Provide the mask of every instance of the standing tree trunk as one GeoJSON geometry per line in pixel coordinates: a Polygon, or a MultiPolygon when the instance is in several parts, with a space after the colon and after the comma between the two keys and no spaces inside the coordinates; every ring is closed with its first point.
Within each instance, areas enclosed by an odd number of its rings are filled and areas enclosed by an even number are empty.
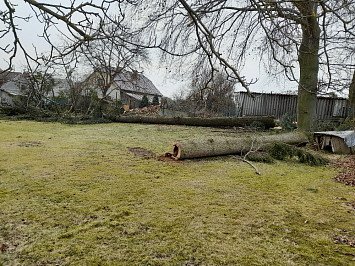
{"type": "Polygon", "coordinates": [[[349,112],[348,117],[350,120],[355,118],[355,69],[354,71],[352,81],[349,88],[349,112]]]}
{"type": "Polygon", "coordinates": [[[318,54],[319,50],[320,30],[316,16],[317,12],[317,3],[310,1],[308,2],[300,3],[296,4],[298,9],[304,17],[302,20],[302,40],[299,52],[299,56],[298,58],[300,70],[300,75],[298,91],[298,106],[297,110],[298,126],[299,129],[304,132],[312,132],[316,116],[316,109],[318,85],[319,56],[318,54]]]}

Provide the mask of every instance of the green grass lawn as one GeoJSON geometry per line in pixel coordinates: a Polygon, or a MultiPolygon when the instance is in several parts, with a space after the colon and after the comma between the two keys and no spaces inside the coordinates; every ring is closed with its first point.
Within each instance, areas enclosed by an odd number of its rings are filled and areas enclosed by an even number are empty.
{"type": "Polygon", "coordinates": [[[166,162],[133,154],[128,148],[141,147],[159,154],[170,152],[173,141],[188,138],[238,135],[230,130],[176,126],[124,124],[70,125],[22,121],[0,120],[0,248],[0,265],[126,265],[222,265],[350,265],[355,255],[355,248],[345,244],[334,243],[334,237],[355,238],[355,213],[345,204],[355,199],[354,188],[335,182],[331,177],[336,173],[329,167],[310,167],[294,162],[278,162],[272,165],[255,163],[263,175],[257,176],[248,164],[229,156],[176,162],[166,162]]]}

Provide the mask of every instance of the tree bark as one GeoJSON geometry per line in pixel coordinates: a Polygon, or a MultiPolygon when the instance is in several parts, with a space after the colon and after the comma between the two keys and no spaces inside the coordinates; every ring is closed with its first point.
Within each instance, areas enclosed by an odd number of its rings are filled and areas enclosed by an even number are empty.
{"type": "Polygon", "coordinates": [[[301,132],[313,132],[314,123],[316,118],[316,109],[318,86],[319,54],[318,56],[319,48],[320,30],[316,15],[318,3],[311,1],[308,2],[298,3],[297,7],[303,16],[304,17],[302,27],[302,40],[298,58],[300,70],[300,75],[298,91],[298,105],[297,109],[298,127],[301,132]]]}
{"type": "Polygon", "coordinates": [[[177,160],[182,159],[186,159],[204,157],[224,155],[240,154],[247,152],[252,148],[259,147],[261,150],[264,145],[280,142],[290,144],[297,144],[304,143],[308,142],[308,138],[304,134],[298,133],[288,133],[282,134],[265,136],[261,136],[254,138],[250,137],[236,138],[228,138],[206,139],[195,139],[179,141],[173,143],[173,148],[172,157],[177,160]]]}
{"type": "Polygon", "coordinates": [[[138,116],[121,116],[113,119],[113,121],[117,122],[128,123],[145,123],[160,124],[183,125],[193,126],[214,127],[239,127],[250,126],[254,122],[259,122],[263,124],[267,128],[275,127],[275,122],[273,117],[268,116],[246,117],[224,117],[208,118],[186,117],[160,117],[138,116]]]}
{"type": "Polygon", "coordinates": [[[349,88],[349,111],[348,118],[351,120],[355,118],[355,69],[354,71],[352,81],[349,88]]]}

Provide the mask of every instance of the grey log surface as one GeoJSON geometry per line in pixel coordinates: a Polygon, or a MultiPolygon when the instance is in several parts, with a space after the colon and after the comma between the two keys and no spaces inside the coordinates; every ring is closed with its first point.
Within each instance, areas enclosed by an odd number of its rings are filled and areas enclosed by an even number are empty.
{"type": "Polygon", "coordinates": [[[173,143],[173,157],[177,160],[204,157],[224,155],[228,155],[244,153],[250,150],[253,145],[255,148],[263,145],[281,142],[293,145],[308,142],[308,138],[302,134],[297,132],[272,135],[251,137],[231,138],[196,139],[178,141],[173,143]]]}
{"type": "Polygon", "coordinates": [[[160,117],[138,116],[120,116],[113,119],[115,122],[130,123],[145,123],[160,124],[183,125],[192,126],[215,127],[240,127],[249,126],[255,121],[263,123],[265,126],[265,128],[275,127],[275,122],[273,117],[267,116],[243,117],[224,117],[208,118],[186,117],[160,117]]]}

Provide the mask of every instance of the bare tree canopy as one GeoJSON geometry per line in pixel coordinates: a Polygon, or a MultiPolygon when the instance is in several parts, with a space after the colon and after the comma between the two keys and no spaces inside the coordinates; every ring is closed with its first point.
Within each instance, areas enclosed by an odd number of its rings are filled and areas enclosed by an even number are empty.
{"type": "Polygon", "coordinates": [[[149,20],[150,26],[155,29],[163,28],[165,38],[163,43],[165,50],[171,50],[183,54],[194,48],[202,55],[197,62],[198,65],[209,65],[211,70],[211,78],[206,85],[213,80],[213,75],[217,71],[216,64],[221,65],[230,79],[238,81],[249,91],[249,86],[254,82],[239,74],[250,53],[259,52],[261,63],[266,61],[262,59],[268,59],[266,66],[271,73],[283,72],[287,78],[298,83],[298,93],[299,97],[298,114],[299,127],[303,130],[308,131],[312,129],[315,113],[316,95],[325,89],[337,86],[349,86],[351,79],[351,72],[354,68],[354,52],[355,2],[346,0],[339,1],[323,0],[306,1],[302,0],[283,1],[277,0],[256,0],[234,1],[223,0],[199,1],[171,0],[158,5],[163,10],[149,20]],[[342,72],[337,72],[335,66],[341,66],[342,72]]]}
{"type": "MultiPolygon", "coordinates": [[[[48,44],[51,51],[47,54],[45,59],[50,60],[55,55],[62,57],[71,54],[85,44],[91,41],[106,38],[117,38],[117,36],[104,36],[106,24],[111,24],[121,28],[124,32],[128,24],[125,24],[126,12],[127,7],[135,4],[134,1],[114,1],[110,0],[96,1],[68,0],[59,2],[53,2],[49,1],[39,2],[32,0],[15,1],[11,0],[2,0],[0,21],[1,25],[0,36],[4,41],[0,46],[1,51],[6,54],[7,70],[12,68],[15,57],[22,51],[28,63],[33,62],[39,62],[40,59],[44,59],[43,55],[29,52],[29,48],[25,46],[26,40],[19,38],[22,30],[22,25],[36,21],[40,22],[42,26],[42,32],[39,37],[43,38],[48,44]],[[26,7],[26,15],[21,14],[26,7]],[[58,34],[62,40],[60,44],[58,40],[58,34]]],[[[122,42],[122,37],[118,39],[122,42]]],[[[130,42],[130,38],[125,41],[130,42]]]]}
{"type": "Polygon", "coordinates": [[[149,61],[147,51],[139,46],[131,43],[139,43],[139,35],[130,33],[121,28],[120,25],[114,24],[107,24],[98,31],[97,35],[99,38],[86,42],[77,49],[74,53],[76,58],[80,59],[93,69],[96,72],[101,83],[97,84],[104,99],[110,92],[110,88],[115,77],[123,71],[129,69],[133,71],[141,64],[149,61]],[[130,43],[126,41],[130,39],[130,43]]]}

